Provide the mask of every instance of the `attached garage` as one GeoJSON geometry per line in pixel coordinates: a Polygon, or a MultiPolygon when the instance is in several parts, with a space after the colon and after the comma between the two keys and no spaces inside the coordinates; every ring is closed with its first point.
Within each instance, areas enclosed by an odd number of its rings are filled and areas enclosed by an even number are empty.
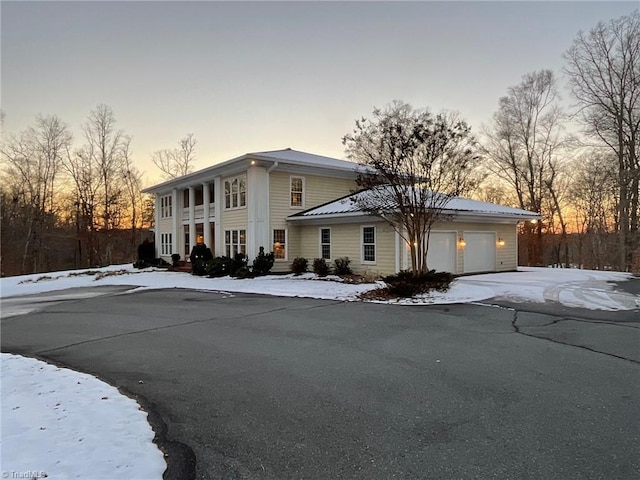
{"type": "Polygon", "coordinates": [[[427,264],[429,269],[433,269],[440,271],[455,273],[457,272],[457,232],[451,232],[431,231],[429,238],[429,246],[427,254],[427,264]]]}
{"type": "Polygon", "coordinates": [[[474,232],[464,231],[464,238],[465,242],[464,251],[464,273],[483,272],[496,271],[496,243],[497,241],[495,232],[474,232]]]}

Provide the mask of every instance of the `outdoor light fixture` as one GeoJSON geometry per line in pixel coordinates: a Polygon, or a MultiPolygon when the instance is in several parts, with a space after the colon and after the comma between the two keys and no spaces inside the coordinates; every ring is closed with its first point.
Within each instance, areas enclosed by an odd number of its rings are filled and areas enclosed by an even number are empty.
{"type": "Polygon", "coordinates": [[[504,239],[500,237],[501,238],[498,238],[497,242],[498,246],[504,246],[505,244],[505,243],[504,239]]]}
{"type": "Polygon", "coordinates": [[[251,162],[251,165],[255,165],[256,163],[255,159],[254,161],[253,159],[251,162]]]}
{"type": "Polygon", "coordinates": [[[460,237],[458,240],[458,244],[460,247],[464,247],[466,246],[466,242],[463,237],[460,237]]]}

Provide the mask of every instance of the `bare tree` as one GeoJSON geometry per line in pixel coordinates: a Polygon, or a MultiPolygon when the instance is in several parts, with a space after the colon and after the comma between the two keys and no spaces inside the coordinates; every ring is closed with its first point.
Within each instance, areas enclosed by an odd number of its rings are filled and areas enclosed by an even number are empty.
{"type": "Polygon", "coordinates": [[[16,214],[11,229],[3,228],[3,236],[7,235],[8,230],[13,232],[20,231],[22,235],[18,244],[23,245],[21,267],[23,272],[37,272],[42,268],[49,242],[48,233],[55,222],[56,205],[56,196],[59,186],[60,170],[62,159],[72,142],[72,136],[67,127],[56,115],[50,116],[38,116],[34,125],[16,136],[12,135],[3,143],[1,152],[2,156],[4,193],[10,197],[16,214]]]}
{"type": "Polygon", "coordinates": [[[195,145],[198,143],[191,132],[179,141],[180,148],[172,149],[166,149],[157,151],[152,154],[151,158],[153,162],[163,173],[166,179],[170,179],[185,175],[192,172],[196,161],[195,152],[195,145]]]}
{"type": "Polygon", "coordinates": [[[638,142],[640,138],[640,13],[637,9],[631,14],[612,21],[606,24],[601,22],[587,33],[579,32],[572,45],[565,55],[566,64],[565,73],[569,79],[573,95],[578,101],[580,117],[587,133],[594,136],[606,145],[615,153],[617,160],[619,200],[618,209],[619,255],[618,268],[631,271],[633,251],[638,247],[638,227],[640,184],[640,162],[638,152],[638,142]]]}
{"type": "MultiPolygon", "coordinates": [[[[545,202],[557,210],[544,212],[545,200],[553,196],[554,183],[560,172],[559,164],[567,141],[562,132],[563,113],[557,103],[558,97],[554,75],[550,70],[542,70],[537,72],[525,74],[520,84],[509,88],[506,96],[500,98],[498,111],[494,114],[492,123],[485,133],[484,152],[488,160],[487,168],[510,187],[516,196],[519,208],[546,214],[547,217],[559,212],[557,202],[545,202]]],[[[533,264],[540,264],[542,260],[542,241],[543,225],[541,221],[529,227],[529,235],[535,230],[536,239],[529,260],[533,264]]]]}
{"type": "Polygon", "coordinates": [[[452,197],[467,193],[475,184],[473,173],[476,162],[475,143],[468,125],[455,114],[445,113],[434,115],[427,110],[418,110],[403,102],[395,101],[384,109],[374,109],[372,119],[357,120],[355,130],[343,138],[348,157],[362,165],[359,171],[357,183],[364,190],[354,197],[357,206],[364,211],[384,218],[408,244],[411,257],[411,268],[414,273],[428,272],[427,259],[429,235],[433,224],[444,217],[443,211],[452,197]]]}

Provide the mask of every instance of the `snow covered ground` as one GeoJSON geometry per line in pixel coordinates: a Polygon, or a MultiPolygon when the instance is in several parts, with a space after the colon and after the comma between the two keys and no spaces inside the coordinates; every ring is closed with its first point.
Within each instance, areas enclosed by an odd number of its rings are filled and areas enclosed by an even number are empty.
{"type": "Polygon", "coordinates": [[[161,479],[166,466],[163,455],[152,442],[154,433],[147,422],[147,416],[134,400],[120,394],[118,390],[89,375],[57,367],[34,359],[3,353],[1,357],[2,389],[2,478],[45,478],[60,479],[73,478],[96,479],[161,479]]]}
{"type": "MultiPolygon", "coordinates": [[[[0,278],[0,298],[49,292],[71,288],[107,285],[129,285],[136,288],[132,290],[147,289],[181,288],[229,292],[257,293],[280,296],[306,297],[347,301],[356,301],[360,293],[379,287],[381,284],[349,284],[341,282],[337,276],[321,279],[310,273],[299,276],[287,275],[273,275],[251,279],[216,278],[196,277],[189,274],[155,269],[136,270],[130,265],[120,265],[93,270],[81,270],[0,278]]],[[[481,302],[493,298],[523,302],[541,302],[552,300],[568,306],[592,309],[614,310],[630,310],[640,307],[640,299],[628,293],[615,291],[609,282],[629,280],[633,276],[626,273],[568,269],[554,269],[521,267],[518,272],[499,273],[462,277],[455,280],[450,290],[445,293],[434,292],[414,299],[390,302],[402,304],[431,304],[481,302]]]]}
{"type": "MultiPolygon", "coordinates": [[[[43,471],[52,478],[113,478],[160,479],[165,466],[163,456],[152,442],[153,434],[137,404],[111,387],[90,376],[55,367],[42,362],[2,353],[2,471],[6,478],[30,478],[23,473],[43,477],[43,471]]],[[[136,270],[127,264],[92,270],[69,271],[4,278],[0,279],[0,299],[64,290],[71,288],[113,285],[127,285],[133,287],[127,293],[148,289],[183,288],[224,292],[240,292],[349,301],[356,301],[360,293],[376,288],[382,284],[347,284],[334,277],[319,280],[314,274],[269,276],[254,279],[206,278],[154,269],[136,270]]],[[[389,302],[405,305],[482,302],[492,298],[521,302],[555,301],[567,306],[615,311],[640,308],[640,297],[614,290],[611,281],[624,281],[633,277],[626,273],[565,269],[520,268],[518,272],[479,275],[457,278],[447,293],[432,293],[418,298],[389,302]]],[[[35,301],[31,306],[22,304],[16,309],[4,309],[3,318],[39,308],[35,301]]],[[[77,293],[78,297],[93,295],[85,290],[77,293]]]]}

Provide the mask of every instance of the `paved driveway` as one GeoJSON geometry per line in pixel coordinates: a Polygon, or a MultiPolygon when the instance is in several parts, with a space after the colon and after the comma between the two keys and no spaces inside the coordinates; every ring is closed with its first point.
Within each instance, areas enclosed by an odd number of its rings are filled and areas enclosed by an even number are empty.
{"type": "Polygon", "coordinates": [[[429,307],[412,307],[172,290],[61,301],[38,312],[2,320],[2,350],[41,357],[96,375],[145,399],[146,404],[166,422],[164,440],[186,445],[182,458],[196,457],[196,478],[331,479],[335,478],[520,479],[625,479],[640,478],[639,315],[580,311],[550,306],[514,306],[518,309],[468,305],[429,307]]]}

